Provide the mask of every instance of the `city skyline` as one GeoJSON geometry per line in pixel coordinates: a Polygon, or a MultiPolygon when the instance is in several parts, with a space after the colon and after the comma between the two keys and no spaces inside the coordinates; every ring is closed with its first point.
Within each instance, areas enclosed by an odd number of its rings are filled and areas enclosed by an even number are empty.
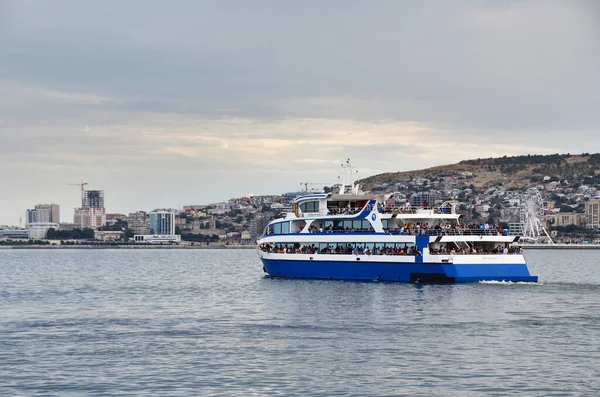
{"type": "Polygon", "coordinates": [[[62,0],[53,3],[12,1],[0,2],[0,166],[4,171],[0,177],[0,224],[16,225],[26,209],[40,203],[57,203],[62,207],[64,221],[81,202],[74,182],[89,181],[87,188],[105,190],[107,212],[130,212],[224,201],[249,194],[278,194],[299,189],[302,182],[336,183],[340,163],[350,157],[363,178],[378,173],[426,168],[471,158],[523,154],[600,152],[597,136],[600,123],[600,61],[597,2],[469,1],[416,3],[392,1],[373,3],[349,1],[283,3],[278,1],[182,2],[166,7],[161,1],[84,3],[62,0]]]}

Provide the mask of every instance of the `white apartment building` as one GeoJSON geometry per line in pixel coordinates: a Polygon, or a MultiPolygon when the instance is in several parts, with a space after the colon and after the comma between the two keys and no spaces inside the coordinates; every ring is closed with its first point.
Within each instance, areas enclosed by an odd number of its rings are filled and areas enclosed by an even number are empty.
{"type": "Polygon", "coordinates": [[[34,209],[28,209],[26,212],[26,224],[39,223],[60,223],[60,214],[59,205],[55,204],[37,204],[34,209]]]}
{"type": "Polygon", "coordinates": [[[76,208],[74,212],[74,223],[81,228],[87,228],[96,229],[106,225],[106,215],[104,207],[86,207],[82,208],[76,208]]]}
{"type": "Polygon", "coordinates": [[[176,212],[170,211],[153,211],[149,213],[149,217],[150,235],[175,235],[176,212]]]}
{"type": "Polygon", "coordinates": [[[44,214],[40,221],[41,222],[47,222],[56,223],[56,224],[60,223],[60,208],[58,204],[39,204],[35,206],[36,210],[44,214]]]}

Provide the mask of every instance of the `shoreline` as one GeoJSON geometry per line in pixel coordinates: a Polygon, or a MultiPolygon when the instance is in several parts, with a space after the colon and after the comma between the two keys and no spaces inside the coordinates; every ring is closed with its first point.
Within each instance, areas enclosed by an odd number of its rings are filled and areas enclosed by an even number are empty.
{"type": "Polygon", "coordinates": [[[542,250],[553,249],[559,250],[562,249],[581,250],[600,249],[600,244],[564,244],[551,244],[529,245],[519,245],[525,250],[533,250],[538,249],[542,250]]]}
{"type": "MultiPolygon", "coordinates": [[[[1,245],[0,250],[17,249],[64,249],[68,250],[79,249],[132,249],[136,250],[143,249],[173,249],[177,250],[204,249],[256,249],[257,245],[136,245],[70,245],[1,245]]],[[[551,244],[529,245],[519,245],[525,250],[592,250],[596,249],[600,250],[600,244],[551,244]]]]}
{"type": "Polygon", "coordinates": [[[0,246],[0,250],[7,249],[68,249],[66,250],[73,249],[133,249],[137,250],[142,249],[214,249],[256,249],[256,246],[250,245],[210,246],[184,246],[154,245],[156,246],[148,245],[141,245],[137,246],[127,245],[118,245],[112,246],[108,245],[104,246],[82,245],[75,245],[71,246],[63,245],[8,245],[4,246],[0,246]]]}

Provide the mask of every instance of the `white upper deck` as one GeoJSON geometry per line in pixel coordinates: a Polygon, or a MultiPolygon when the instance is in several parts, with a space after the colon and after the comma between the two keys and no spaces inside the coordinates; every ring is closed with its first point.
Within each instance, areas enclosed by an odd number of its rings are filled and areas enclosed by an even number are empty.
{"type": "Polygon", "coordinates": [[[460,214],[456,213],[457,202],[451,201],[444,202],[440,207],[427,206],[414,207],[407,203],[399,207],[394,207],[394,201],[388,200],[390,195],[367,193],[361,191],[359,185],[352,180],[352,170],[348,160],[345,168],[350,170],[350,179],[346,176],[336,192],[309,194],[295,198],[292,203],[292,211],[285,214],[284,218],[278,219],[271,222],[269,228],[265,230],[265,234],[270,234],[269,229],[278,234],[280,229],[286,233],[313,233],[320,230],[332,232],[342,231],[346,232],[357,231],[362,232],[414,234],[431,229],[441,229],[458,228],[460,214]]]}
{"type": "Polygon", "coordinates": [[[366,193],[361,191],[360,187],[353,179],[354,171],[348,158],[346,164],[341,164],[344,170],[343,179],[337,192],[313,194],[309,194],[295,198],[292,203],[292,212],[286,214],[285,219],[306,218],[310,219],[321,218],[353,218],[364,210],[367,205],[374,202],[381,220],[393,220],[393,224],[400,225],[406,223],[426,223],[433,226],[441,223],[457,224],[460,215],[456,213],[457,202],[449,201],[445,202],[439,207],[412,207],[409,203],[397,208],[388,202],[390,195],[366,193]]]}

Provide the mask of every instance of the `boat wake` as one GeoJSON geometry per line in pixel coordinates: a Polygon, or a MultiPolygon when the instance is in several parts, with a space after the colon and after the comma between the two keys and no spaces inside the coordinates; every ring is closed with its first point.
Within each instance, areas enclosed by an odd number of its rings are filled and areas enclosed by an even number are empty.
{"type": "Polygon", "coordinates": [[[516,285],[535,285],[540,286],[545,284],[542,282],[522,282],[504,281],[490,280],[488,281],[479,281],[480,284],[499,285],[505,285],[509,286],[516,285]]]}

